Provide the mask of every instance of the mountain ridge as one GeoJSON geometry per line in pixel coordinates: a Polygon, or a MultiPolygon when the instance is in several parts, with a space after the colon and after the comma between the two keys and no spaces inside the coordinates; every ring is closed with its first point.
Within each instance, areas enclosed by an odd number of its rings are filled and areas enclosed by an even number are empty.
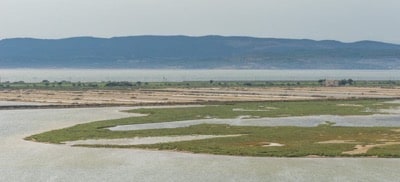
{"type": "Polygon", "coordinates": [[[180,35],[168,36],[146,35],[142,36],[133,36],[101,38],[87,36],[56,39],[16,38],[0,40],[0,68],[113,68],[145,68],[150,69],[154,68],[209,69],[221,68],[244,69],[400,69],[400,45],[396,44],[367,40],[347,43],[334,40],[263,38],[240,36],[223,36],[213,35],[193,37],[180,35]]]}

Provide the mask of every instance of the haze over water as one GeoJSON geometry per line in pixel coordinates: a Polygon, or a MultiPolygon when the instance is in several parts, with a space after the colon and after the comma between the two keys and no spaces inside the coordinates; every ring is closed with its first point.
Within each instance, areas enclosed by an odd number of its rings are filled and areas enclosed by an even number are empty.
{"type": "Polygon", "coordinates": [[[171,69],[153,70],[118,69],[0,69],[0,82],[8,81],[13,82],[19,81],[30,82],[41,82],[42,80],[57,81],[71,81],[75,82],[79,81],[86,82],[115,81],[131,81],[154,82],[168,82],[191,81],[206,81],[210,80],[227,81],[274,81],[278,80],[285,81],[291,80],[296,81],[304,80],[335,79],[371,80],[400,80],[400,70],[218,70],[175,70],[171,69]]]}

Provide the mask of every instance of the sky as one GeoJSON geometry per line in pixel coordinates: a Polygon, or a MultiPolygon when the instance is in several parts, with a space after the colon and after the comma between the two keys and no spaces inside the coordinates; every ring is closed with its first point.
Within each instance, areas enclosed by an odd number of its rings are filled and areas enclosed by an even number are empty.
{"type": "Polygon", "coordinates": [[[107,37],[138,35],[187,35],[194,36],[213,35],[288,38],[324,40],[338,40],[346,42],[365,40],[374,40],[400,44],[400,0],[0,0],[0,39],[19,37],[45,38],[49,39],[82,36],[107,37]]]}

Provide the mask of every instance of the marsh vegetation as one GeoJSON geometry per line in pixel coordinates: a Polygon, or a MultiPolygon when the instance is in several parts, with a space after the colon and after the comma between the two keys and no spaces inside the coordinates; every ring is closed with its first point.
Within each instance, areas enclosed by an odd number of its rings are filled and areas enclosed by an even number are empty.
{"type": "Polygon", "coordinates": [[[127,131],[112,131],[107,128],[116,126],[149,123],[158,123],[209,118],[233,118],[244,116],[251,118],[323,115],[340,115],[344,116],[355,115],[368,115],[382,113],[382,109],[387,109],[398,107],[399,103],[390,103],[383,100],[370,99],[368,100],[322,100],[318,101],[262,102],[234,103],[219,105],[207,105],[203,107],[198,107],[138,109],[127,111],[148,115],[140,117],[133,117],[121,119],[100,121],[76,125],[72,127],[51,131],[27,137],[27,140],[60,144],[70,141],[93,139],[117,139],[141,137],[183,136],[192,135],[235,135],[231,137],[213,138],[199,140],[143,145],[128,145],[88,144],[76,146],[123,148],[146,148],[162,150],[169,150],[228,155],[257,156],[298,157],[311,156],[368,156],[391,157],[400,157],[400,133],[396,127],[340,127],[329,121],[316,127],[305,127],[283,126],[271,127],[249,126],[234,126],[226,124],[201,124],[182,128],[154,129],[127,131]],[[358,146],[368,146],[368,150],[350,153],[358,146]],[[327,141],[340,141],[338,142],[325,142],[327,141]]]}
{"type": "MultiPolygon", "coordinates": [[[[199,81],[164,82],[154,82],[132,81],[112,81],[90,82],[85,82],[57,81],[42,80],[41,82],[26,82],[22,81],[10,82],[8,81],[4,82],[0,82],[0,89],[34,89],[57,90],[76,90],[99,89],[115,90],[126,89],[152,89],[175,88],[195,88],[224,87],[296,87],[317,87],[324,86],[324,79],[314,81],[310,80],[306,81],[223,81],[219,80],[199,81]]],[[[400,86],[400,81],[386,80],[359,80],[355,81],[351,79],[342,79],[344,80],[339,80],[340,86],[372,87],[393,87],[400,86]]]]}

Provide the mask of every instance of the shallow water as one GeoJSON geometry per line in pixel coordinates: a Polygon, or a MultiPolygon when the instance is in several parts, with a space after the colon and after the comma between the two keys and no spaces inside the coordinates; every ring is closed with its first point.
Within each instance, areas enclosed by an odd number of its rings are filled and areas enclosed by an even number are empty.
{"type": "Polygon", "coordinates": [[[278,80],[308,80],[331,79],[347,79],[351,78],[354,80],[400,80],[400,70],[170,70],[166,69],[158,70],[146,70],[124,69],[0,69],[0,73],[1,81],[10,81],[41,82],[42,80],[57,81],[91,81],[139,81],[146,82],[185,81],[205,81],[214,80],[231,81],[242,80],[242,81],[251,80],[271,81],[278,80]]]}
{"type": "Polygon", "coordinates": [[[153,137],[139,137],[131,138],[113,139],[109,139],[83,140],[71,141],[65,142],[65,144],[70,145],[98,145],[96,144],[103,145],[137,145],[148,144],[167,143],[174,142],[189,141],[207,139],[218,138],[229,137],[233,137],[242,136],[240,135],[181,135],[177,136],[173,136],[153,137]]]}
{"type": "MultiPolygon", "coordinates": [[[[291,126],[310,127],[314,127],[326,123],[326,121],[334,122],[336,126],[366,127],[384,126],[385,127],[400,127],[400,114],[375,114],[377,115],[363,116],[341,116],[331,115],[309,116],[290,117],[274,118],[245,119],[241,117],[233,119],[202,119],[196,120],[182,121],[159,123],[140,124],[132,125],[122,125],[109,128],[110,130],[115,131],[123,131],[136,130],[153,129],[176,128],[187,127],[200,124],[227,124],[237,126],[291,126]]],[[[393,110],[392,112],[399,111],[397,110],[393,110]]]]}
{"type": "Polygon", "coordinates": [[[36,133],[69,126],[94,120],[110,119],[130,116],[130,114],[117,112],[118,108],[92,108],[90,109],[55,109],[33,110],[4,110],[0,112],[0,181],[107,181],[250,181],[393,181],[397,181],[400,176],[400,159],[348,158],[268,158],[246,157],[220,156],[159,151],[153,151],[130,149],[102,149],[75,147],[60,145],[47,144],[24,141],[22,138],[36,133]]]}

